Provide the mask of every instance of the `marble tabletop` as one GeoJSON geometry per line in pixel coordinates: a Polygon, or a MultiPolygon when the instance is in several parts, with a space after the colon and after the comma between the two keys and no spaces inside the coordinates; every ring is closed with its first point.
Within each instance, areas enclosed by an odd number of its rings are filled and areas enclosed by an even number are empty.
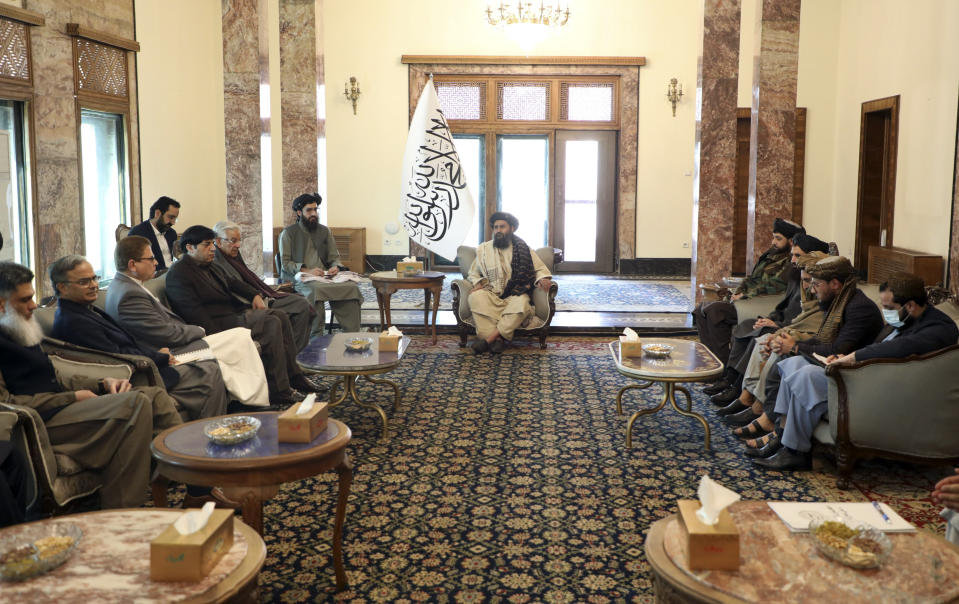
{"type": "MultiPolygon", "coordinates": [[[[47,573],[23,582],[0,582],[0,602],[44,602],[96,604],[138,602],[171,602],[200,597],[218,585],[231,573],[237,570],[248,554],[249,543],[236,523],[233,545],[207,576],[199,582],[155,582],[150,579],[150,542],[181,514],[182,510],[126,509],[71,515],[7,528],[0,531],[4,536],[13,535],[27,527],[51,523],[68,523],[77,525],[84,533],[76,549],[63,565],[47,573]]],[[[251,537],[259,538],[251,530],[246,529],[251,537]]],[[[257,546],[263,550],[262,541],[257,546]]]]}
{"type": "Polygon", "coordinates": [[[645,355],[637,357],[622,357],[619,340],[609,343],[609,349],[619,371],[630,376],[650,380],[658,380],[667,379],[672,380],[687,379],[691,381],[705,379],[722,373],[723,365],[707,347],[696,341],[668,338],[641,338],[642,344],[665,344],[673,347],[671,354],[665,358],[655,358],[645,355]]]}
{"type": "Polygon", "coordinates": [[[374,370],[394,367],[400,362],[411,341],[410,336],[403,336],[396,351],[387,352],[379,349],[378,333],[358,332],[356,333],[340,333],[313,338],[310,342],[297,356],[298,363],[305,368],[316,371],[341,372],[374,370]],[[373,342],[368,350],[361,352],[349,351],[346,347],[346,341],[355,338],[370,338],[373,342]]]}
{"type": "Polygon", "coordinates": [[[689,570],[685,560],[685,541],[680,524],[674,517],[666,527],[663,546],[671,561],[688,576],[699,583],[748,602],[833,602],[878,604],[884,602],[950,602],[959,597],[959,548],[924,530],[913,533],[888,533],[894,545],[890,558],[879,569],[857,570],[829,560],[818,553],[808,534],[791,532],[765,502],[748,501],[734,504],[728,508],[740,532],[740,566],[738,571],[689,570]]]}
{"type": "Polygon", "coordinates": [[[435,271],[421,271],[412,275],[398,274],[396,270],[394,270],[376,272],[369,275],[370,279],[374,281],[388,281],[411,282],[418,280],[445,280],[446,273],[435,271]]]}

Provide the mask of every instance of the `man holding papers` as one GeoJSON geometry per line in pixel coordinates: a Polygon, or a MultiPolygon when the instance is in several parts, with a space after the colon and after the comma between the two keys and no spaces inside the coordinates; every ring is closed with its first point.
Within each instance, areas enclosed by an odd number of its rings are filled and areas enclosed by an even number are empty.
{"type": "MultiPolygon", "coordinates": [[[[956,325],[945,313],[929,305],[922,278],[908,273],[898,272],[889,277],[888,288],[892,293],[893,306],[903,324],[896,337],[866,346],[845,354],[831,355],[823,359],[830,364],[849,364],[880,358],[899,358],[927,353],[955,344],[959,335],[956,325]]],[[[753,460],[759,466],[778,470],[808,468],[810,464],[811,437],[813,430],[826,411],[828,386],[824,367],[811,363],[803,357],[794,357],[779,364],[782,380],[776,399],[775,412],[784,419],[780,449],[770,457],[753,460]]]]}

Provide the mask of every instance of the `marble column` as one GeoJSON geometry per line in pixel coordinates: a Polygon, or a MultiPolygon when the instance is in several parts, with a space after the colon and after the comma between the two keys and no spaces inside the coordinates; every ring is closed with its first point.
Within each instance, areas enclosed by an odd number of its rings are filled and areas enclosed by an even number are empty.
{"type": "Polygon", "coordinates": [[[957,143],[955,157],[952,209],[953,209],[952,218],[951,238],[948,265],[948,286],[953,296],[959,298],[959,137],[957,137],[957,143]]]}
{"type": "Polygon", "coordinates": [[[223,49],[227,218],[241,226],[243,237],[241,252],[252,270],[258,273],[262,272],[262,201],[260,135],[261,130],[259,88],[260,80],[257,0],[221,0],[223,49]]]}
{"type": "Polygon", "coordinates": [[[749,209],[747,227],[747,271],[751,269],[757,258],[769,247],[773,222],[778,217],[791,218],[794,174],[796,97],[798,70],[798,52],[801,0],[762,0],[757,15],[757,46],[754,53],[754,71],[749,174],[749,209]]]}
{"type": "Polygon", "coordinates": [[[739,0],[705,0],[702,39],[702,52],[699,64],[697,101],[700,105],[699,116],[696,126],[696,156],[694,160],[698,185],[693,192],[694,223],[692,265],[692,289],[698,294],[698,284],[710,284],[732,273],[733,227],[737,140],[737,120],[736,116],[741,6],[739,0]]]}
{"type": "Polygon", "coordinates": [[[279,22],[282,148],[283,199],[274,201],[284,206],[285,225],[293,222],[292,199],[301,194],[317,191],[317,82],[315,12],[315,0],[279,0],[279,22]]]}

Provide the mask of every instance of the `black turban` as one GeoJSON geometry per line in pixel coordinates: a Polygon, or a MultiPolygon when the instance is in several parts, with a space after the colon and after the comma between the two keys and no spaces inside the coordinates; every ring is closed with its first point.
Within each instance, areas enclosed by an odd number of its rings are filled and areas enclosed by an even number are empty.
{"type": "Polygon", "coordinates": [[[319,206],[322,202],[322,197],[317,193],[306,193],[300,195],[293,200],[292,206],[293,212],[301,211],[306,204],[315,203],[319,206]]]}
{"type": "Polygon", "coordinates": [[[781,234],[788,239],[792,239],[796,234],[805,232],[803,227],[791,221],[781,218],[777,218],[774,223],[772,232],[781,234]]]}
{"type": "Polygon", "coordinates": [[[509,213],[505,212],[496,212],[492,214],[489,220],[490,227],[493,227],[494,223],[499,220],[505,221],[511,226],[514,231],[518,229],[519,222],[517,218],[513,215],[509,213]]]}
{"type": "Polygon", "coordinates": [[[819,251],[828,254],[829,252],[829,244],[813,236],[809,235],[804,232],[800,232],[793,237],[793,244],[797,246],[807,254],[815,251],[819,251]]]}

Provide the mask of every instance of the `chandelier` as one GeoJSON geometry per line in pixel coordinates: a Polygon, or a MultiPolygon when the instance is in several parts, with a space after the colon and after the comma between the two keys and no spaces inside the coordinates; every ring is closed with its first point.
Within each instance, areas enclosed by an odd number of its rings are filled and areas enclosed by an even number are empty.
{"type": "Polygon", "coordinates": [[[534,7],[533,2],[523,2],[519,0],[513,5],[509,5],[505,2],[501,1],[498,7],[494,8],[488,5],[486,13],[489,24],[503,29],[509,37],[516,41],[523,50],[527,52],[546,38],[549,32],[565,25],[568,21],[570,13],[568,3],[564,10],[560,5],[560,0],[550,1],[541,0],[538,7],[534,7]]]}

